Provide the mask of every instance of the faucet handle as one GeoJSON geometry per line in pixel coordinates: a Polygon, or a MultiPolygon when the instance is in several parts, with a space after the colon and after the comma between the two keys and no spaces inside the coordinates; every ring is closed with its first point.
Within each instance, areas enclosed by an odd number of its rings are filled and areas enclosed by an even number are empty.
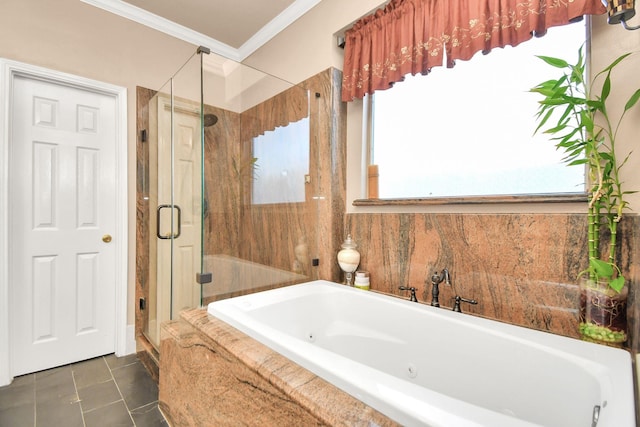
{"type": "Polygon", "coordinates": [[[406,290],[410,291],[410,301],[414,302],[418,302],[416,295],[416,289],[415,287],[411,287],[399,286],[398,290],[406,290]]]}
{"type": "Polygon", "coordinates": [[[477,305],[479,303],[475,300],[471,299],[467,299],[456,295],[455,297],[455,301],[453,309],[453,311],[458,312],[462,312],[460,306],[460,302],[465,302],[473,305],[477,305]]]}
{"type": "Polygon", "coordinates": [[[442,276],[444,281],[447,285],[451,285],[451,282],[449,270],[446,268],[445,267],[442,271],[442,276]]]}

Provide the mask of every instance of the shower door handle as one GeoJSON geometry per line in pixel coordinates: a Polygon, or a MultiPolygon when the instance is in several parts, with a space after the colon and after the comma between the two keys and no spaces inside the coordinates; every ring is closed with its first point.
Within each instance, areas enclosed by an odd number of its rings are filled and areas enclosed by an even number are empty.
{"type": "Polygon", "coordinates": [[[174,204],[175,205],[168,204],[158,205],[157,212],[157,228],[156,233],[158,238],[165,240],[171,239],[175,239],[179,237],[181,233],[181,210],[179,206],[174,204]],[[162,209],[175,209],[177,212],[177,233],[172,235],[171,233],[164,235],[161,234],[161,221],[160,221],[162,209]]]}

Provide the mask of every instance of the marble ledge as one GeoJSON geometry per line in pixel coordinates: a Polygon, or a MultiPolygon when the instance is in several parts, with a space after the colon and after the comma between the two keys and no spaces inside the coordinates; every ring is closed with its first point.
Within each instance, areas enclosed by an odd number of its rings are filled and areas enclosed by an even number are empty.
{"type": "Polygon", "coordinates": [[[194,309],[181,312],[181,320],[166,325],[164,339],[171,338],[181,347],[196,345],[202,345],[219,354],[226,360],[234,360],[246,366],[308,412],[322,423],[333,426],[399,426],[396,422],[295,363],[215,317],[208,315],[205,309],[194,309]]]}

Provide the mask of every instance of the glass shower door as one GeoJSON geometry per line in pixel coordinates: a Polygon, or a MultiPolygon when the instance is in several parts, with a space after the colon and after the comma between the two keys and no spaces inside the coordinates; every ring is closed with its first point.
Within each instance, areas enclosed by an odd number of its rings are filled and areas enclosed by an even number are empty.
{"type": "Polygon", "coordinates": [[[328,206],[323,192],[328,190],[319,168],[321,139],[310,112],[318,111],[319,93],[311,97],[308,88],[292,84],[254,69],[214,55],[203,55],[200,48],[158,92],[144,92],[151,99],[139,119],[146,133],[141,145],[143,197],[137,210],[144,223],[138,239],[145,243],[138,257],[138,280],[141,288],[140,311],[143,334],[155,349],[159,349],[161,325],[168,320],[177,319],[183,309],[198,307],[216,300],[311,280],[318,278],[319,213],[328,206]]]}
{"type": "Polygon", "coordinates": [[[196,281],[196,273],[200,271],[201,259],[201,136],[202,132],[200,107],[198,74],[188,72],[200,62],[197,54],[149,101],[148,158],[148,198],[149,208],[148,231],[149,275],[148,279],[147,320],[144,330],[146,337],[154,347],[158,348],[160,341],[160,329],[163,322],[177,318],[181,310],[200,306],[200,286],[196,281]]]}

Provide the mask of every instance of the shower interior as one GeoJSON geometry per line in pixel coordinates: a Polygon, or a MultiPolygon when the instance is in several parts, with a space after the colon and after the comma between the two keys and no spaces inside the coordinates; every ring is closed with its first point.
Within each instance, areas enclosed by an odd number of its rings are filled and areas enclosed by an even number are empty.
{"type": "Polygon", "coordinates": [[[320,94],[310,97],[308,88],[293,84],[242,64],[211,54],[200,48],[159,90],[138,88],[137,285],[136,335],[144,339],[156,354],[159,348],[161,324],[177,318],[181,310],[205,305],[212,301],[261,290],[298,283],[318,278],[318,216],[326,197],[320,194],[317,157],[319,138],[315,135],[317,128],[310,116],[320,94]]]}

